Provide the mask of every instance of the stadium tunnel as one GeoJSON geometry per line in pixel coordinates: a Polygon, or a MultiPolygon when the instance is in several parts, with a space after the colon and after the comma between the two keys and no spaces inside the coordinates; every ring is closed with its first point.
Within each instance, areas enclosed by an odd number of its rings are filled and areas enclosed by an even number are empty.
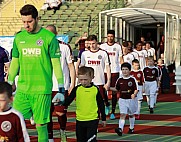
{"type": "Polygon", "coordinates": [[[165,37],[164,54],[164,62],[167,66],[171,64],[175,63],[176,73],[176,78],[175,76],[176,81],[175,85],[177,85],[177,93],[181,94],[181,69],[180,38],[180,19],[178,14],[167,12],[160,11],[152,9],[142,8],[122,8],[118,9],[114,9],[103,11],[99,13],[99,42],[105,41],[105,37],[107,36],[107,30],[112,29],[116,30],[115,31],[115,37],[116,41],[122,43],[122,41],[133,41],[134,44],[145,32],[151,32],[155,38],[156,43],[154,44],[157,45],[160,40],[162,33],[165,37]]]}

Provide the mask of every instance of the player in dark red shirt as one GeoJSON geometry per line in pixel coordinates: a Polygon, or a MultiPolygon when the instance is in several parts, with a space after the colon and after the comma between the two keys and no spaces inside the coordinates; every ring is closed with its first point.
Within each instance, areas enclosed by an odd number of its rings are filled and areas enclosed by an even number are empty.
{"type": "Polygon", "coordinates": [[[137,102],[136,96],[138,92],[138,87],[136,79],[134,77],[130,76],[131,66],[129,63],[123,63],[121,66],[122,73],[122,77],[118,79],[114,88],[112,87],[109,88],[113,91],[119,91],[120,93],[120,97],[118,102],[119,104],[120,114],[119,127],[115,129],[115,132],[120,136],[122,136],[123,128],[124,128],[125,120],[127,114],[129,115],[129,119],[130,125],[128,133],[130,134],[134,133],[134,126],[135,118],[134,114],[137,110],[138,105],[137,102]]]}
{"type": "Polygon", "coordinates": [[[0,127],[0,141],[3,140],[3,142],[30,142],[29,135],[28,135],[26,127],[23,116],[9,105],[12,101],[13,100],[12,93],[12,86],[6,82],[0,82],[0,127]]]}
{"type": "Polygon", "coordinates": [[[156,68],[154,64],[154,60],[153,56],[149,56],[148,59],[148,63],[147,61],[148,66],[143,69],[144,76],[145,80],[145,92],[147,100],[148,105],[150,110],[150,113],[153,113],[153,110],[155,101],[155,97],[157,90],[158,92],[159,84],[159,72],[157,66],[156,68]]]}
{"type": "Polygon", "coordinates": [[[130,74],[131,75],[137,80],[138,85],[138,89],[139,91],[137,95],[138,105],[138,109],[136,113],[135,114],[135,118],[138,119],[139,119],[140,115],[141,104],[143,99],[144,87],[144,78],[143,73],[140,69],[139,61],[136,59],[135,58],[132,62],[132,68],[133,68],[130,74]]]}

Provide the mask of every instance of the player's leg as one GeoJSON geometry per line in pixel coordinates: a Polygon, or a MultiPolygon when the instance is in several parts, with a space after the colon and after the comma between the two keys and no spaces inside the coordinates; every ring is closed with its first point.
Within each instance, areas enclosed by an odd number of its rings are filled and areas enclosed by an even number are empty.
{"type": "Polygon", "coordinates": [[[138,86],[139,93],[138,91],[137,95],[138,107],[138,108],[135,114],[135,118],[138,119],[139,119],[140,115],[141,105],[143,98],[143,94],[142,93],[143,87],[142,86],[138,86]]]}
{"type": "MultiPolygon", "coordinates": [[[[66,142],[66,132],[65,132],[67,120],[66,111],[67,113],[67,108],[63,106],[53,106],[54,109],[50,109],[53,110],[50,112],[54,113],[52,112],[54,111],[58,119],[58,122],[60,126],[60,130],[61,142],[66,142]]],[[[52,141],[53,137],[53,123],[50,118],[50,123],[48,124],[49,140],[50,141],[52,141]]],[[[57,91],[53,91],[52,93],[52,97],[54,97],[56,95],[57,91]]],[[[68,92],[69,91],[65,90],[65,99],[68,95],[68,92]]]]}
{"type": "MultiPolygon", "coordinates": [[[[63,106],[54,106],[55,110],[54,111],[56,114],[58,118],[58,122],[60,126],[61,141],[62,142],[66,142],[66,133],[65,129],[66,131],[67,116],[67,107],[63,106]]],[[[65,90],[65,99],[68,95],[68,90],[65,90]]]]}
{"type": "Polygon", "coordinates": [[[32,110],[34,118],[35,121],[38,134],[38,142],[43,142],[48,141],[48,134],[47,123],[51,122],[50,121],[50,115],[51,99],[51,94],[32,94],[30,99],[31,99],[30,103],[31,101],[32,110]]]}
{"type": "Polygon", "coordinates": [[[16,92],[13,103],[13,108],[17,110],[22,113],[22,114],[25,119],[29,119],[31,118],[33,114],[32,115],[31,105],[29,99],[29,94],[19,93],[21,92],[16,92]]]}
{"type": "Polygon", "coordinates": [[[49,142],[54,142],[53,137],[53,120],[52,119],[53,115],[52,117],[54,110],[54,105],[55,104],[51,103],[50,116],[50,122],[48,124],[48,134],[49,142]]]}
{"type": "Polygon", "coordinates": [[[87,120],[86,122],[82,121],[80,121],[76,120],[76,134],[77,142],[87,142],[87,129],[86,125],[88,124],[86,124],[87,120]]]}
{"type": "Polygon", "coordinates": [[[150,83],[147,81],[145,81],[145,90],[146,100],[149,108],[150,110],[150,83]]]}
{"type": "Polygon", "coordinates": [[[108,102],[108,98],[105,88],[104,89],[103,85],[98,85],[99,89],[100,92],[103,99],[105,103],[106,108],[105,111],[106,115],[108,115],[110,110],[110,103],[108,102]]]}
{"type": "Polygon", "coordinates": [[[97,132],[98,124],[99,120],[91,120],[93,121],[88,121],[87,124],[87,139],[88,137],[87,142],[96,142],[97,132]]]}
{"type": "Polygon", "coordinates": [[[120,136],[122,136],[122,133],[124,128],[126,115],[128,112],[127,104],[125,103],[127,103],[126,100],[126,99],[119,98],[118,105],[119,103],[120,116],[119,123],[119,127],[115,129],[115,132],[120,136]]]}
{"type": "Polygon", "coordinates": [[[127,100],[128,102],[128,109],[129,119],[130,125],[129,129],[128,134],[133,134],[134,132],[135,117],[134,113],[138,110],[138,102],[137,98],[133,99],[129,99],[127,100]]]}
{"type": "Polygon", "coordinates": [[[134,132],[134,128],[135,120],[135,116],[130,114],[129,117],[129,121],[130,125],[128,133],[131,134],[135,133],[134,132]]]}
{"type": "Polygon", "coordinates": [[[155,96],[155,100],[154,107],[156,107],[157,100],[158,92],[156,92],[155,96]]]}
{"type": "MultiPolygon", "coordinates": [[[[113,91],[112,92],[112,111],[110,117],[110,119],[115,119],[115,112],[117,101],[117,92],[113,91]]],[[[111,73],[111,85],[109,86],[114,87],[115,87],[116,82],[119,77],[119,73],[111,73]]]]}
{"type": "Polygon", "coordinates": [[[156,81],[152,82],[151,81],[150,88],[150,113],[151,113],[155,112],[153,111],[155,102],[155,97],[157,89],[157,85],[156,81]]]}

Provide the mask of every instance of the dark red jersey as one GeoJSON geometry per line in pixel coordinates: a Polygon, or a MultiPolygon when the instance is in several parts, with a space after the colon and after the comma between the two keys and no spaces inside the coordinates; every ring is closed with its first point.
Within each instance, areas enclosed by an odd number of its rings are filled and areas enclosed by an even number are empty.
{"type": "Polygon", "coordinates": [[[142,71],[140,70],[137,71],[133,70],[132,72],[131,70],[130,76],[131,74],[134,78],[135,76],[136,81],[137,79],[138,85],[143,85],[144,81],[144,76],[142,71]]]}
{"type": "Polygon", "coordinates": [[[152,67],[147,66],[147,68],[146,66],[143,70],[145,81],[156,81],[157,79],[158,76],[159,78],[159,73],[158,68],[154,66],[152,67]]]}
{"type": "Polygon", "coordinates": [[[17,111],[12,108],[11,109],[5,112],[0,112],[0,141],[3,140],[5,140],[2,142],[30,142],[29,136],[27,132],[26,127],[23,116],[17,111]]]}
{"type": "Polygon", "coordinates": [[[137,83],[135,78],[130,76],[130,77],[125,78],[123,77],[119,78],[116,83],[116,88],[120,93],[120,98],[127,99],[131,99],[131,95],[133,94],[135,90],[139,90],[138,89],[137,83]]]}

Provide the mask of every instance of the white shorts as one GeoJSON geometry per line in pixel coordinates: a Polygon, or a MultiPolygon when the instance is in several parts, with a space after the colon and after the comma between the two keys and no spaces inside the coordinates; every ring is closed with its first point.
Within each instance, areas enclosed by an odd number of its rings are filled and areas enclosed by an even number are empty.
{"type": "Polygon", "coordinates": [[[118,100],[119,106],[120,114],[127,114],[132,115],[137,111],[138,107],[138,102],[136,98],[134,99],[125,99],[119,98],[119,102],[118,100]]]}
{"type": "Polygon", "coordinates": [[[145,81],[145,94],[148,95],[155,95],[157,90],[157,82],[156,81],[148,82],[150,81],[145,81]]]}
{"type": "Polygon", "coordinates": [[[137,100],[142,100],[143,98],[143,86],[139,85],[138,86],[138,90],[139,90],[137,94],[137,100]]]}

